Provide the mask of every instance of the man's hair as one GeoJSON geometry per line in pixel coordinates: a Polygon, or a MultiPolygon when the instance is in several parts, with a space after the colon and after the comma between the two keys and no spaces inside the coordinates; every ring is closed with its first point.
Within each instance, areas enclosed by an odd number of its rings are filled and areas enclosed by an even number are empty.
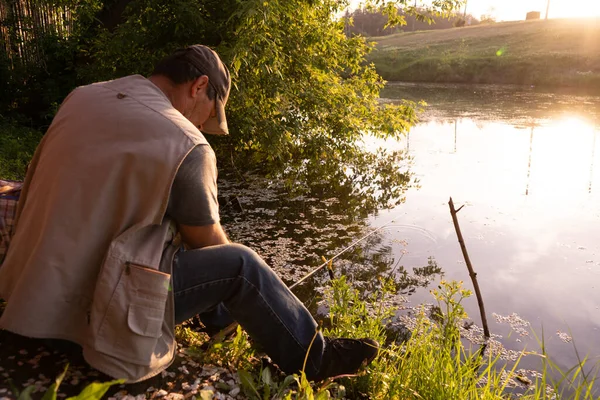
{"type": "MultiPolygon", "coordinates": [[[[193,65],[183,58],[186,50],[179,50],[171,55],[161,60],[155,67],[152,75],[160,75],[165,76],[171,80],[175,84],[182,84],[192,81],[205,74],[193,65]]],[[[207,88],[207,95],[210,100],[214,100],[216,97],[216,91],[211,83],[207,88]]]]}

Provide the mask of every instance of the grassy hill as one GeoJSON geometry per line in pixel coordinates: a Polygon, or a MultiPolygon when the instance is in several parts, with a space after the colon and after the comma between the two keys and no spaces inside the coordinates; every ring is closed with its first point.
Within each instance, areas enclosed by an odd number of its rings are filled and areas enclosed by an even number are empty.
{"type": "Polygon", "coordinates": [[[590,19],[567,19],[509,22],[445,30],[412,32],[372,38],[376,43],[376,50],[370,54],[369,59],[374,62],[380,75],[390,81],[409,81],[528,84],[550,86],[576,86],[600,90],[600,18],[590,19]]]}

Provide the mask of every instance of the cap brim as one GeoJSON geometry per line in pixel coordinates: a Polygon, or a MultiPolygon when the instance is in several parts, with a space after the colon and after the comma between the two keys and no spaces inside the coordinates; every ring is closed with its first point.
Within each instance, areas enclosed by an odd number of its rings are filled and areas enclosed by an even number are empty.
{"type": "Polygon", "coordinates": [[[229,135],[228,128],[225,113],[225,109],[223,104],[221,100],[217,97],[215,102],[216,116],[210,118],[202,125],[201,132],[203,133],[217,135],[229,135]]]}

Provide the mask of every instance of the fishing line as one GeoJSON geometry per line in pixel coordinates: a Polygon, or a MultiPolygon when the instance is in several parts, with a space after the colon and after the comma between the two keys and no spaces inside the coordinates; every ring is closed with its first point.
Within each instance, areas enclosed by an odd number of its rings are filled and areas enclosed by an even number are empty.
{"type": "MultiPolygon", "coordinates": [[[[331,258],[310,272],[298,281],[288,287],[290,290],[302,283],[343,254],[354,247],[361,242],[378,232],[386,228],[392,227],[404,227],[415,228],[415,226],[409,225],[392,225],[396,220],[392,219],[384,224],[358,239],[340,251],[331,258]]],[[[212,342],[217,342],[222,341],[224,337],[232,333],[238,325],[238,323],[234,322],[222,330],[209,341],[212,342]]]]}
{"type": "Polygon", "coordinates": [[[395,222],[394,218],[383,225],[379,227],[358,239],[348,246],[339,252],[330,259],[326,261],[318,267],[313,270],[306,275],[298,281],[293,284],[289,287],[290,290],[297,286],[312,276],[347,251],[351,249],[364,240],[395,222]]]}

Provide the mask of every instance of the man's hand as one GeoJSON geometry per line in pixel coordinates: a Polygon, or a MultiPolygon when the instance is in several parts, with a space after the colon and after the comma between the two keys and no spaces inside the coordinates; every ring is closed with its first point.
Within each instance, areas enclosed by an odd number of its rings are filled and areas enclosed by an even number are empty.
{"type": "Polygon", "coordinates": [[[228,244],[230,242],[220,224],[221,223],[215,223],[217,224],[202,226],[194,226],[178,224],[178,228],[184,242],[190,249],[195,249],[222,244],[228,244]]]}

